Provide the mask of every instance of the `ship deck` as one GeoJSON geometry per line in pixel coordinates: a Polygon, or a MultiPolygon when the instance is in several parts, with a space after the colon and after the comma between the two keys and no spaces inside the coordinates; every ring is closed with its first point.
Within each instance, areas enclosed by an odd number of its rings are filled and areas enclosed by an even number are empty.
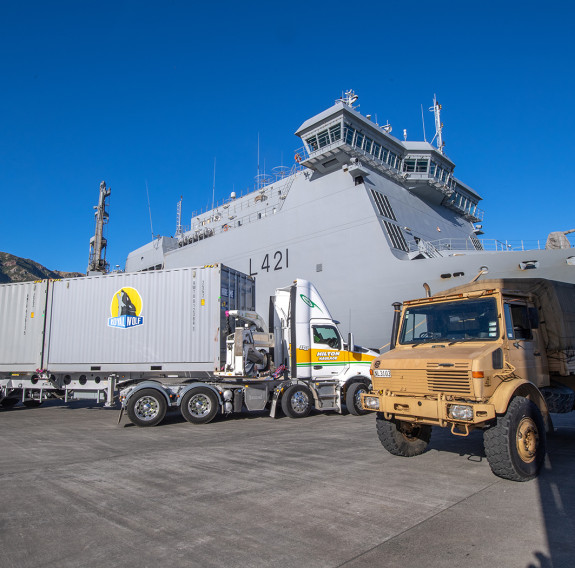
{"type": "Polygon", "coordinates": [[[479,433],[463,438],[451,436],[447,431],[434,429],[429,452],[414,459],[395,457],[385,452],[377,440],[373,415],[360,417],[316,413],[305,419],[270,418],[262,414],[243,414],[195,427],[176,414],[169,415],[165,423],[155,428],[136,428],[124,419],[118,426],[116,411],[80,402],[67,406],[54,401],[41,407],[0,410],[0,525],[1,565],[13,567],[191,566],[310,567],[441,567],[447,564],[479,567],[572,567],[575,556],[575,485],[571,482],[575,464],[575,414],[554,416],[556,433],[549,441],[549,456],[539,480],[519,484],[494,477],[487,463],[479,433]]]}

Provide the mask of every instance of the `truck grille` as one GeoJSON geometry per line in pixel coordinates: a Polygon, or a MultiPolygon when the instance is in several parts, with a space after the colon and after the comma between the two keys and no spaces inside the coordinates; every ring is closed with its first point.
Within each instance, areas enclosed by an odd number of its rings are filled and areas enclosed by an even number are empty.
{"type": "Polygon", "coordinates": [[[429,390],[433,392],[453,393],[471,395],[471,388],[469,368],[467,364],[456,364],[452,367],[443,367],[434,363],[427,366],[427,378],[429,390]]]}

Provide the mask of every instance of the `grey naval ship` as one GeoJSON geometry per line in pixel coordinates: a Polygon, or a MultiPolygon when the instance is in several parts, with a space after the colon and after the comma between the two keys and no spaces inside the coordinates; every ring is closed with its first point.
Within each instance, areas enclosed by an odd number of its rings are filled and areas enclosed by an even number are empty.
{"type": "Polygon", "coordinates": [[[295,133],[304,144],[295,152],[293,168],[279,167],[274,177],[260,176],[253,191],[238,197],[233,193],[224,203],[192,217],[189,229],[181,229],[181,201],[175,237],[159,237],[127,255],[126,272],[221,263],[256,277],[258,313],[268,314],[269,297],[277,287],[287,286],[295,277],[312,280],[341,323],[342,332],[354,331],[354,338],[359,344],[384,349],[389,341],[394,302],[426,296],[427,286],[433,294],[477,278],[540,277],[575,283],[575,252],[564,232],[552,233],[542,246],[530,249],[494,241],[489,245],[480,239],[484,212],[477,207],[481,198],[473,189],[454,176],[454,163],[445,155],[439,105],[434,97],[435,136],[431,142],[401,140],[392,135],[390,124],[380,126],[368,115],[364,116],[354,106],[358,97],[350,90],[332,106],[303,123],[295,133]]]}

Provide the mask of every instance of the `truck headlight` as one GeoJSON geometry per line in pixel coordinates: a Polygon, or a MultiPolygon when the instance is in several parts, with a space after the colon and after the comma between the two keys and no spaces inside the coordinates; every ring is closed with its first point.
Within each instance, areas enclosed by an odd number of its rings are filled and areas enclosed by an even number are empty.
{"type": "Polygon", "coordinates": [[[366,409],[375,410],[379,410],[379,399],[378,397],[370,396],[364,396],[363,399],[363,405],[366,409]]]}
{"type": "Polygon", "coordinates": [[[468,421],[473,419],[473,408],[468,405],[462,405],[454,404],[448,406],[448,413],[450,418],[458,420],[466,420],[468,421]]]}

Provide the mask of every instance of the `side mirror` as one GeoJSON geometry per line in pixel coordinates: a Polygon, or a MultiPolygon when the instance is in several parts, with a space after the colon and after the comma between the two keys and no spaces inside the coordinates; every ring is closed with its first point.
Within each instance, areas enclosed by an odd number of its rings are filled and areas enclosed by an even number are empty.
{"type": "Polygon", "coordinates": [[[348,341],[347,343],[349,352],[354,350],[354,338],[352,333],[350,332],[349,332],[348,337],[348,341]]]}

